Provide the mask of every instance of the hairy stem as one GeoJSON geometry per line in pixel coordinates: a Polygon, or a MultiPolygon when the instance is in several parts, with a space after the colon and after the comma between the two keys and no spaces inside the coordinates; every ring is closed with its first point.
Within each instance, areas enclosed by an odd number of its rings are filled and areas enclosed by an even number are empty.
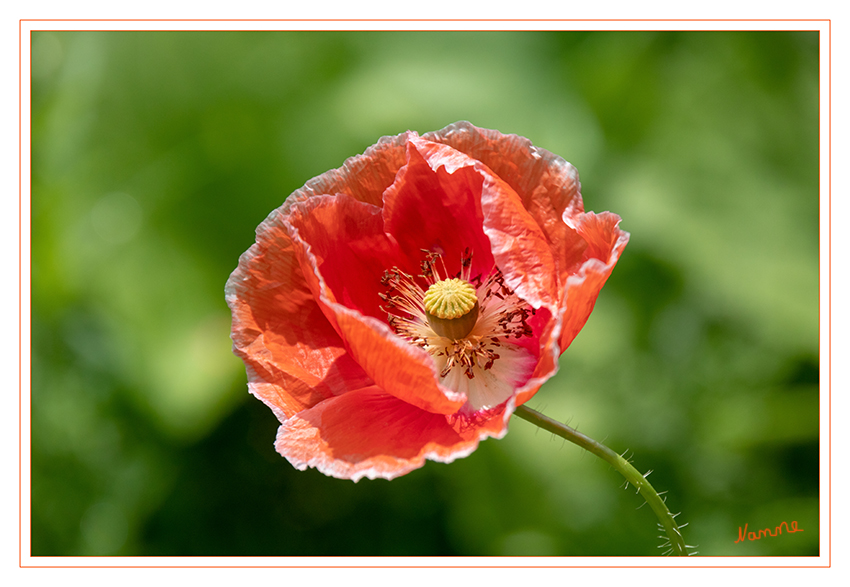
{"type": "Polygon", "coordinates": [[[687,548],[678,526],[664,501],[644,476],[624,458],[607,447],[572,428],[523,405],[516,408],[515,415],[541,428],[557,435],[581,447],[606,461],[621,474],[634,486],[650,506],[655,513],[668,538],[669,543],[664,545],[670,547],[670,552],[683,556],[688,556],[687,548]]]}

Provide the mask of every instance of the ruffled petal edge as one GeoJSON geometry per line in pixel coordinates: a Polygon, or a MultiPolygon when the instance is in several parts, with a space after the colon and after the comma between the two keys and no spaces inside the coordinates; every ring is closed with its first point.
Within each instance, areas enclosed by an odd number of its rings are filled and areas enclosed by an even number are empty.
{"type": "Polygon", "coordinates": [[[342,479],[381,478],[389,480],[421,467],[428,460],[446,463],[470,455],[481,441],[489,437],[501,438],[507,431],[507,413],[473,425],[461,426],[453,425],[447,416],[424,411],[394,397],[374,386],[329,399],[286,420],[279,428],[275,444],[276,450],[298,469],[316,468],[323,474],[342,479]]]}

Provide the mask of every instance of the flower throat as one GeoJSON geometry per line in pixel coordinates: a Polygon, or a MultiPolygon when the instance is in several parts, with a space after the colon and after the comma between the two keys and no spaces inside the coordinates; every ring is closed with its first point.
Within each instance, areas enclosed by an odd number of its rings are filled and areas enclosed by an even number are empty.
{"type": "Polygon", "coordinates": [[[490,369],[506,350],[511,351],[513,344],[507,350],[503,345],[509,340],[532,336],[533,332],[528,320],[535,312],[505,284],[501,271],[496,267],[485,281],[480,275],[471,278],[472,253],[468,247],[461,256],[461,270],[451,278],[440,254],[424,250],[425,258],[421,263],[421,277],[429,284],[427,290],[423,289],[412,276],[394,267],[384,272],[380,283],[388,290],[378,295],[385,302],[380,308],[387,312],[387,322],[396,334],[431,354],[441,371],[440,376],[445,379],[455,368],[462,369],[467,378],[472,379],[490,369]]]}

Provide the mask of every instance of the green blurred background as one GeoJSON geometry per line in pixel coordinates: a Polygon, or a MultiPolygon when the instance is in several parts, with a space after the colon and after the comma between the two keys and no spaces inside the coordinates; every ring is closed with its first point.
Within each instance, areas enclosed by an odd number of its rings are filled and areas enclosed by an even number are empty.
{"type": "Polygon", "coordinates": [[[653,514],[605,463],[515,418],[505,439],[484,441],[474,454],[449,465],[432,463],[398,480],[349,482],[294,470],[273,448],[277,422],[270,410],[247,393],[244,365],[231,354],[224,282],[254,238],[254,228],[296,188],[391,133],[432,131],[458,120],[521,135],[577,165],[587,210],[617,212],[632,237],[583,332],[561,358],[561,370],[529,404],[628,454],[681,515],[686,541],[704,555],[818,555],[818,34],[814,32],[440,32],[45,32],[32,35],[32,555],[653,555],[661,552],[653,514]],[[736,544],[739,526],[760,529],[795,520],[805,532],[736,544]]]}

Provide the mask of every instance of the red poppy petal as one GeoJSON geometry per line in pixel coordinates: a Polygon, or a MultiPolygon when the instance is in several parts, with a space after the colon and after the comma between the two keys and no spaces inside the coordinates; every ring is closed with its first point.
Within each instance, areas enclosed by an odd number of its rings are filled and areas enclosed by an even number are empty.
{"type": "Polygon", "coordinates": [[[522,405],[532,397],[543,383],[558,370],[558,357],[573,341],[588,319],[601,289],[613,269],[629,239],[629,235],[618,228],[620,217],[610,213],[595,214],[591,212],[579,215],[569,221],[575,224],[574,229],[586,242],[585,250],[580,266],[567,280],[560,311],[562,321],[557,332],[554,322],[547,324],[540,337],[543,345],[539,361],[531,379],[517,394],[516,405],[522,405]]]}
{"type": "Polygon", "coordinates": [[[526,138],[515,135],[504,135],[498,131],[478,128],[467,122],[458,122],[436,132],[423,135],[423,139],[433,140],[446,144],[483,163],[498,177],[505,182],[518,194],[523,206],[541,229],[550,245],[559,281],[559,289],[563,289],[570,271],[575,268],[583,253],[585,242],[573,229],[564,223],[564,219],[582,213],[583,209],[578,173],[573,166],[562,158],[544,149],[536,147],[526,138]]]}
{"type": "Polygon", "coordinates": [[[577,231],[588,243],[583,262],[577,272],[568,278],[565,299],[565,309],[560,339],[560,347],[561,353],[568,347],[584,325],[589,317],[599,293],[618,260],[629,239],[629,234],[619,229],[620,216],[607,212],[596,214],[591,212],[578,216],[573,220],[577,231]]]}
{"type": "Polygon", "coordinates": [[[445,414],[456,412],[466,398],[439,385],[433,359],[424,351],[399,338],[384,321],[366,314],[384,314],[378,307],[382,288],[380,278],[382,271],[399,262],[401,254],[395,244],[383,231],[380,209],[343,195],[337,196],[318,196],[292,206],[286,224],[292,237],[306,282],[326,316],[344,341],[354,359],[377,385],[398,398],[428,411],[445,414]]]}
{"type": "MultiPolygon", "coordinates": [[[[482,249],[491,252],[495,262],[504,274],[508,285],[535,307],[557,304],[553,257],[545,237],[536,222],[528,213],[514,190],[480,163],[448,146],[412,137],[409,143],[408,165],[399,175],[399,179],[411,177],[400,189],[390,188],[385,195],[385,216],[388,228],[400,240],[407,238],[410,248],[428,238],[436,238],[445,243],[451,243],[458,257],[465,246],[469,246],[478,257],[482,249]]],[[[482,270],[489,272],[490,266],[484,265],[482,270]]]]}
{"type": "Polygon", "coordinates": [[[388,393],[404,401],[427,411],[442,414],[453,414],[464,404],[466,397],[439,384],[433,360],[426,352],[410,344],[392,332],[385,323],[362,315],[336,304],[332,308],[344,339],[356,361],[375,382],[388,393]]]}
{"type": "Polygon", "coordinates": [[[421,250],[434,251],[441,254],[450,274],[455,274],[459,269],[462,255],[467,246],[473,253],[472,275],[487,274],[492,270],[493,262],[489,242],[482,229],[483,215],[480,203],[483,178],[473,167],[474,162],[454,150],[432,143],[423,144],[412,138],[407,147],[407,160],[392,186],[386,190],[383,200],[383,213],[385,230],[394,236],[402,249],[421,256],[421,250]],[[455,155],[460,161],[449,161],[455,155]],[[443,151],[435,156],[434,151],[443,151]]]}
{"type": "Polygon", "coordinates": [[[559,218],[565,214],[571,216],[583,212],[583,205],[579,189],[579,179],[575,168],[561,157],[533,145],[529,139],[513,134],[506,135],[494,130],[478,128],[468,122],[462,121],[448,126],[441,130],[425,134],[420,138],[445,144],[483,163],[517,192],[525,203],[545,195],[559,218]]]}
{"type": "Polygon", "coordinates": [[[279,427],[275,448],[300,471],[312,466],[327,475],[356,481],[363,477],[392,479],[422,466],[426,459],[447,463],[472,453],[481,439],[491,436],[501,436],[507,431],[501,416],[481,426],[471,426],[456,431],[448,422],[446,416],[421,410],[384,392],[376,386],[329,399],[294,416],[279,427]]]}
{"type": "Polygon", "coordinates": [[[347,159],[342,167],[327,172],[308,181],[305,186],[292,194],[287,200],[297,200],[318,195],[347,194],[360,201],[381,207],[383,191],[392,184],[399,169],[406,163],[406,144],[409,138],[418,136],[415,132],[409,131],[400,135],[382,137],[376,144],[370,147],[362,154],[347,159]]]}
{"type": "MultiPolygon", "coordinates": [[[[558,359],[561,353],[558,343],[560,328],[560,323],[545,317],[546,321],[541,321],[539,327],[539,335],[540,345],[538,361],[530,378],[518,391],[514,402],[516,406],[522,405],[534,395],[544,383],[557,373],[559,366],[558,359]]],[[[548,311],[544,309],[537,312],[540,314],[548,311]]]]}
{"type": "Polygon", "coordinates": [[[535,308],[557,306],[558,298],[557,293],[556,268],[551,249],[538,225],[525,209],[516,193],[504,181],[489,175],[485,180],[481,203],[484,214],[484,232],[488,236],[495,261],[503,273],[507,284],[521,297],[535,308]]]}
{"type": "Polygon", "coordinates": [[[233,312],[232,335],[234,353],[245,361],[248,374],[250,391],[271,407],[280,420],[290,416],[323,400],[373,383],[346,351],[342,340],[324,316],[305,281],[291,240],[279,222],[280,214],[274,213],[257,228],[257,242],[240,259],[239,265],[230,277],[225,288],[227,302],[233,312]]]}
{"type": "Polygon", "coordinates": [[[384,319],[387,313],[379,307],[383,303],[379,295],[386,289],[381,283],[381,277],[385,270],[400,265],[405,269],[411,269],[411,264],[404,256],[395,240],[384,232],[382,211],[380,207],[360,202],[349,196],[343,194],[336,196],[316,196],[291,206],[286,220],[287,226],[298,235],[297,240],[302,241],[308,245],[318,271],[327,286],[329,299],[367,315],[384,319]]]}

